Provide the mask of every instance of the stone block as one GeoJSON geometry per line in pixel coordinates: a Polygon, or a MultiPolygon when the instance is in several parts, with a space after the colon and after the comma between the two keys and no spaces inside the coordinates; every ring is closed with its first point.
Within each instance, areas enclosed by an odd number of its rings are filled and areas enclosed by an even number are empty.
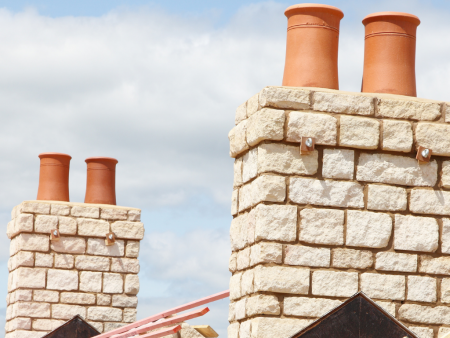
{"type": "Polygon", "coordinates": [[[110,305],[111,303],[111,295],[105,294],[97,294],[97,305],[110,305]]]}
{"type": "Polygon", "coordinates": [[[31,301],[32,299],[32,290],[16,290],[16,291],[10,294],[11,295],[12,295],[11,303],[17,302],[20,301],[31,301]]]}
{"type": "Polygon", "coordinates": [[[228,136],[230,143],[230,156],[234,158],[249,148],[246,139],[247,128],[248,120],[244,120],[237,125],[229,132],[228,136]]]}
{"type": "Polygon", "coordinates": [[[117,257],[124,256],[125,251],[124,240],[116,240],[114,244],[106,247],[105,239],[101,238],[102,239],[96,238],[89,238],[87,245],[87,254],[106,256],[112,256],[117,257]]]}
{"type": "Polygon", "coordinates": [[[375,303],[386,311],[394,317],[396,317],[396,303],[393,301],[375,301],[375,303]]]}
{"type": "Polygon", "coordinates": [[[59,302],[59,293],[58,291],[38,290],[34,290],[33,293],[33,300],[38,302],[57,303],[59,302]]]}
{"type": "Polygon", "coordinates": [[[437,162],[435,161],[425,164],[419,164],[416,159],[408,157],[385,154],[372,154],[362,153],[359,158],[359,162],[357,166],[357,175],[356,180],[361,181],[373,182],[411,186],[435,186],[437,179],[437,162]]]}
{"type": "Polygon", "coordinates": [[[125,308],[123,312],[123,321],[128,323],[132,323],[136,321],[137,311],[136,309],[130,308],[125,308]]]}
{"type": "Polygon", "coordinates": [[[254,95],[247,101],[247,107],[246,111],[247,113],[247,117],[249,117],[253,115],[260,109],[259,100],[259,93],[258,93],[254,95]]]}
{"type": "Polygon", "coordinates": [[[70,237],[61,236],[59,241],[52,241],[51,244],[51,249],[59,253],[85,254],[86,250],[86,242],[84,238],[70,237]]]}
{"type": "Polygon", "coordinates": [[[140,288],[139,279],[138,275],[135,275],[129,274],[125,276],[125,293],[128,294],[137,295],[139,291],[140,288]]]}
{"type": "Polygon", "coordinates": [[[40,267],[53,267],[53,254],[49,254],[37,253],[35,255],[35,266],[40,267]]]}
{"type": "Polygon", "coordinates": [[[444,303],[450,303],[450,278],[443,278],[441,282],[441,291],[440,293],[441,297],[441,302],[444,303]]]}
{"type": "Polygon", "coordinates": [[[346,93],[335,91],[337,92],[314,92],[313,107],[314,110],[353,115],[374,115],[374,96],[367,96],[363,94],[346,93]]]}
{"type": "Polygon", "coordinates": [[[68,217],[58,217],[59,221],[59,230],[61,235],[75,235],[77,231],[77,223],[76,219],[68,217]]]}
{"type": "MultiPolygon", "coordinates": [[[[104,323],[104,332],[108,332],[115,329],[122,327],[125,325],[127,325],[127,323],[120,323],[114,322],[110,322],[108,323],[104,323]]],[[[170,338],[174,338],[176,337],[172,337],[170,338]]],[[[168,337],[167,335],[166,337],[168,337]]]]}
{"type": "Polygon", "coordinates": [[[285,245],[285,256],[284,260],[285,264],[290,265],[304,266],[313,267],[330,267],[330,256],[331,256],[329,248],[324,248],[310,247],[298,245],[285,245]]]}
{"type": "Polygon", "coordinates": [[[239,338],[239,330],[240,326],[239,322],[237,322],[229,325],[227,331],[227,337],[230,338],[239,338]]]}
{"type": "Polygon", "coordinates": [[[434,101],[422,99],[414,99],[409,97],[404,99],[398,97],[393,97],[389,95],[383,95],[377,94],[378,98],[378,107],[376,115],[378,117],[385,117],[399,119],[426,120],[434,120],[440,116],[440,104],[434,101]]]}
{"type": "Polygon", "coordinates": [[[105,238],[106,234],[110,231],[109,223],[103,220],[89,219],[81,218],[77,219],[78,229],[78,234],[82,236],[97,237],[101,237],[105,238]]]}
{"type": "MultiPolygon", "coordinates": [[[[11,322],[6,323],[7,327],[7,332],[17,330],[31,330],[31,318],[25,318],[17,317],[10,321],[11,322]]],[[[38,328],[37,328],[33,325],[34,329],[38,330],[38,328]]]]}
{"type": "Polygon", "coordinates": [[[383,150],[403,152],[410,152],[412,148],[413,142],[413,135],[411,123],[406,121],[383,120],[383,127],[382,140],[383,138],[382,148],[383,150]]]}
{"type": "Polygon", "coordinates": [[[143,223],[139,222],[132,222],[118,221],[111,224],[111,229],[118,239],[119,238],[142,240],[144,237],[144,227],[143,223]]]}
{"type": "Polygon", "coordinates": [[[126,257],[133,258],[137,258],[139,255],[140,245],[139,241],[132,241],[128,240],[126,246],[126,257]]]}
{"type": "Polygon", "coordinates": [[[5,335],[5,338],[40,338],[49,332],[43,331],[31,331],[17,330],[17,331],[9,333],[5,335]]]}
{"type": "Polygon", "coordinates": [[[300,230],[299,237],[300,241],[314,244],[337,245],[342,245],[344,242],[344,211],[332,209],[303,209],[300,213],[300,230]]]}
{"type": "Polygon", "coordinates": [[[308,109],[310,106],[310,90],[297,88],[281,87],[274,87],[270,86],[265,88],[260,92],[259,97],[259,105],[262,107],[270,107],[284,109],[308,109]]]}
{"type": "Polygon", "coordinates": [[[393,186],[381,185],[369,184],[368,189],[367,208],[371,210],[390,211],[402,211],[406,210],[407,206],[407,194],[406,189],[398,187],[393,186]]]}
{"type": "Polygon", "coordinates": [[[445,188],[450,188],[450,161],[443,161],[442,164],[441,181],[441,185],[445,188]]]}
{"type": "Polygon", "coordinates": [[[86,318],[86,308],[82,306],[76,305],[54,304],[52,306],[52,317],[58,319],[64,319],[68,320],[73,318],[74,316],[79,315],[83,317],[84,318],[86,318]]]}
{"type": "Polygon", "coordinates": [[[365,250],[357,250],[351,249],[337,248],[332,250],[332,266],[336,268],[346,268],[361,269],[365,269],[369,268],[373,266],[373,255],[371,251],[365,250]]]}
{"type": "MultiPolygon", "coordinates": [[[[241,322],[240,325],[239,334],[239,338],[251,338],[251,320],[247,320],[249,321],[241,322]]],[[[201,337],[197,337],[199,338],[203,338],[203,336],[201,337]]]]}
{"type": "Polygon", "coordinates": [[[109,271],[110,267],[110,258],[105,257],[87,256],[77,256],[75,259],[75,268],[78,270],[101,271],[109,271]]]}
{"type": "Polygon", "coordinates": [[[379,142],[380,121],[374,119],[368,118],[349,116],[340,116],[340,122],[339,145],[347,147],[363,149],[377,149],[379,142]]]}
{"type": "Polygon", "coordinates": [[[422,302],[427,302],[432,303],[436,302],[437,298],[437,282],[435,278],[420,276],[407,276],[408,289],[407,300],[422,302]]]}
{"type": "Polygon", "coordinates": [[[253,293],[254,291],[254,271],[255,270],[251,269],[250,270],[246,270],[242,275],[241,284],[241,292],[242,296],[249,295],[253,293]]]}
{"type": "Polygon", "coordinates": [[[438,123],[428,123],[420,122],[417,126],[415,132],[416,140],[416,144],[423,147],[432,149],[432,155],[446,156],[450,156],[450,125],[446,124],[438,123]]]}
{"type": "Polygon", "coordinates": [[[433,329],[426,327],[420,327],[410,326],[409,329],[415,333],[416,333],[419,338],[434,338],[434,333],[433,329]]]}
{"type": "Polygon", "coordinates": [[[128,216],[127,220],[130,221],[140,221],[141,219],[141,210],[139,209],[128,210],[128,216]]]}
{"type": "Polygon", "coordinates": [[[271,202],[284,202],[286,195],[286,182],[285,178],[281,176],[269,175],[265,174],[260,176],[250,183],[242,187],[239,192],[239,210],[242,211],[252,206],[264,201],[271,202]]]}
{"type": "Polygon", "coordinates": [[[239,250],[245,247],[247,243],[246,238],[246,231],[248,216],[247,212],[246,214],[240,215],[232,220],[230,228],[230,238],[232,252],[233,251],[239,250]]]}
{"type": "Polygon", "coordinates": [[[71,210],[71,215],[77,217],[95,218],[99,218],[100,214],[100,209],[97,207],[91,207],[77,206],[73,206],[71,210]]]}
{"type": "Polygon", "coordinates": [[[250,266],[253,266],[257,264],[264,263],[272,263],[281,264],[283,255],[282,244],[276,243],[259,242],[255,245],[251,247],[250,256],[250,266]]]}
{"type": "Polygon", "coordinates": [[[450,192],[445,191],[422,189],[412,189],[410,197],[410,210],[414,213],[430,214],[445,215],[450,215],[450,192]]]}
{"type": "Polygon", "coordinates": [[[66,322],[62,320],[50,319],[37,319],[33,321],[33,330],[50,331],[54,330],[59,327],[66,322]]]}
{"type": "Polygon", "coordinates": [[[95,295],[87,293],[62,292],[60,296],[60,299],[61,303],[71,304],[90,305],[95,304],[96,300],[96,299],[95,295]]]}
{"type": "Polygon", "coordinates": [[[229,305],[228,320],[230,323],[234,321],[235,321],[235,304],[237,303],[231,302],[230,301],[229,305]]]}
{"type": "Polygon", "coordinates": [[[426,324],[438,324],[450,325],[450,307],[446,306],[439,306],[433,307],[414,304],[402,304],[399,309],[399,319],[417,323],[426,324]]]}
{"type": "Polygon", "coordinates": [[[315,144],[326,145],[336,145],[337,131],[337,119],[331,115],[315,113],[310,111],[305,112],[293,111],[288,114],[287,135],[287,141],[300,143],[303,137],[315,137],[315,144]]]}
{"type": "Polygon", "coordinates": [[[238,270],[242,270],[248,268],[250,265],[250,248],[248,247],[238,252],[237,257],[237,268],[238,270]]]}
{"type": "Polygon", "coordinates": [[[80,291],[93,292],[101,292],[102,284],[102,273],[98,272],[82,271],[80,274],[80,291]]]}
{"type": "Polygon", "coordinates": [[[383,248],[388,245],[392,230],[392,218],[387,214],[351,210],[347,210],[347,220],[346,241],[346,245],[350,246],[361,247],[383,248]]]}
{"type": "MultiPolygon", "coordinates": [[[[318,167],[318,153],[316,150],[307,154],[300,154],[299,147],[297,146],[292,146],[276,143],[268,143],[262,144],[257,148],[257,158],[255,155],[254,176],[255,177],[256,173],[275,172],[284,174],[307,175],[312,175],[316,174],[318,167]]],[[[246,171],[245,156],[249,155],[252,151],[251,151],[244,156],[244,181],[246,181],[246,171]]]]}
{"type": "Polygon", "coordinates": [[[36,215],[35,228],[35,232],[42,233],[50,233],[51,231],[52,230],[57,228],[58,226],[58,217],[56,216],[42,215],[38,215],[37,217],[36,215]]]}
{"type": "Polygon", "coordinates": [[[246,318],[246,303],[247,299],[245,298],[243,298],[235,303],[235,319],[237,320],[241,320],[245,318],[246,318]]]}
{"type": "Polygon", "coordinates": [[[36,202],[24,202],[19,206],[18,211],[20,213],[28,213],[45,214],[49,214],[50,212],[50,204],[46,203],[36,202]]]}
{"type": "Polygon", "coordinates": [[[258,148],[256,148],[249,150],[242,158],[242,175],[243,183],[245,183],[252,179],[256,177],[258,173],[258,148]]]}
{"type": "Polygon", "coordinates": [[[302,204],[309,204],[326,206],[343,207],[363,208],[364,204],[363,187],[359,184],[354,182],[336,181],[327,181],[296,177],[290,178],[289,193],[289,199],[295,203],[302,204]]]}
{"type": "Polygon", "coordinates": [[[354,294],[358,291],[358,273],[354,272],[347,272],[325,271],[314,271],[312,275],[312,294],[315,295],[325,296],[340,297],[349,297],[354,294]]]}
{"type": "Polygon", "coordinates": [[[50,213],[52,215],[64,216],[68,216],[70,213],[71,207],[67,205],[55,204],[51,204],[51,208],[50,213]]]}
{"type": "Polygon", "coordinates": [[[45,235],[31,234],[21,233],[12,239],[10,246],[10,256],[12,256],[19,251],[23,250],[30,251],[34,251],[45,252],[49,251],[49,236],[45,235]]]}
{"type": "Polygon", "coordinates": [[[247,131],[246,136],[248,145],[253,146],[265,140],[282,140],[284,136],[285,112],[281,110],[270,109],[268,108],[263,108],[257,112],[253,115],[249,117],[247,125],[247,131]]]}
{"type": "MultiPolygon", "coordinates": [[[[286,337],[290,337],[313,322],[313,320],[303,319],[281,318],[257,317],[252,320],[252,338],[263,338],[286,337]]],[[[228,338],[232,338],[229,335],[228,338]]]]}
{"type": "Polygon", "coordinates": [[[232,252],[229,259],[229,270],[232,274],[233,273],[237,270],[237,254],[236,252],[232,252]]]}
{"type": "Polygon", "coordinates": [[[402,253],[390,252],[378,252],[376,255],[376,260],[375,269],[385,271],[413,272],[417,272],[417,255],[406,254],[402,253]]]}
{"type": "Polygon", "coordinates": [[[21,251],[15,255],[9,258],[8,265],[8,266],[9,271],[13,271],[18,267],[24,266],[22,267],[29,267],[34,265],[34,256],[33,252],[21,251]]]}
{"type": "Polygon", "coordinates": [[[112,306],[116,307],[127,308],[136,308],[138,304],[138,299],[136,296],[120,295],[113,295],[112,298],[112,306]]]}
{"type": "Polygon", "coordinates": [[[238,208],[238,198],[239,190],[237,189],[235,190],[233,190],[232,195],[231,211],[231,215],[235,216],[236,215],[237,215],[239,209],[238,208]]]}
{"type": "Polygon", "coordinates": [[[449,333],[450,333],[450,327],[440,327],[438,333],[438,338],[446,338],[448,337],[444,337],[449,333]]]}
{"type": "Polygon", "coordinates": [[[121,309],[106,307],[89,307],[87,311],[87,319],[92,320],[103,321],[120,322],[122,319],[122,311],[121,309]]]}
{"type": "Polygon", "coordinates": [[[74,256],[67,254],[56,254],[55,257],[55,268],[70,269],[72,269],[74,266],[74,256]]]}
{"type": "Polygon", "coordinates": [[[322,175],[324,178],[345,179],[354,179],[354,170],[355,166],[354,157],[354,151],[345,149],[323,149],[323,160],[322,175]]]}
{"type": "Polygon", "coordinates": [[[11,288],[7,291],[12,291],[18,288],[45,288],[45,283],[46,273],[45,269],[35,268],[20,267],[13,271],[11,275],[12,282],[11,288]]]}
{"type": "Polygon", "coordinates": [[[123,209],[109,208],[101,208],[100,211],[100,217],[101,219],[112,220],[127,220],[127,210],[123,209]]]}
{"type": "Polygon", "coordinates": [[[106,293],[122,293],[123,291],[123,284],[124,284],[122,275],[121,274],[113,273],[104,273],[103,276],[103,292],[106,293]]]}
{"type": "Polygon", "coordinates": [[[446,256],[434,258],[434,257],[426,255],[420,255],[419,272],[421,273],[446,275],[450,275],[450,257],[446,257],[446,256]]]}
{"type": "Polygon", "coordinates": [[[272,295],[254,295],[254,296],[247,298],[246,307],[246,314],[250,317],[256,315],[280,315],[280,305],[277,297],[272,295]]]}
{"type": "Polygon", "coordinates": [[[127,258],[112,258],[111,265],[111,271],[113,272],[128,273],[138,273],[140,269],[139,262],[137,259],[127,258]]]}
{"type": "Polygon", "coordinates": [[[361,276],[361,290],[367,295],[372,298],[378,299],[399,300],[405,300],[405,276],[397,275],[391,275],[371,273],[362,273],[361,276]]]}
{"type": "Polygon", "coordinates": [[[296,240],[297,224],[297,207],[286,205],[267,205],[261,204],[256,207],[255,216],[255,236],[256,240],[275,240],[287,242],[292,242],[296,240]]]}
{"type": "Polygon", "coordinates": [[[416,217],[408,215],[403,215],[395,214],[395,225],[394,248],[397,250],[420,251],[425,252],[433,252],[437,250],[439,243],[439,228],[436,219],[428,217],[416,217]]]}
{"type": "Polygon", "coordinates": [[[307,294],[309,289],[310,279],[310,270],[306,268],[274,266],[269,267],[263,266],[257,266],[254,270],[254,292],[265,291],[294,294],[307,294]]]}
{"type": "Polygon", "coordinates": [[[29,214],[19,214],[14,220],[14,235],[18,233],[25,232],[32,232],[33,230],[33,224],[34,220],[33,219],[33,215],[29,214]]]}
{"type": "Polygon", "coordinates": [[[47,273],[47,289],[58,290],[63,290],[67,291],[74,290],[78,290],[78,272],[76,271],[59,270],[53,269],[49,269],[47,273]]]}
{"type": "Polygon", "coordinates": [[[236,109],[235,118],[235,125],[237,125],[244,120],[247,119],[247,102],[246,102],[242,104],[236,109]]]}
{"type": "Polygon", "coordinates": [[[283,311],[285,315],[297,316],[308,317],[321,317],[342,303],[343,302],[339,300],[335,300],[320,298],[294,297],[285,297],[284,302],[283,311]]]}
{"type": "Polygon", "coordinates": [[[13,317],[21,317],[42,318],[50,318],[50,304],[46,303],[36,302],[18,302],[13,305],[13,317]]]}
{"type": "Polygon", "coordinates": [[[234,176],[233,185],[234,187],[238,187],[242,185],[243,181],[242,171],[243,169],[243,159],[242,157],[240,158],[235,159],[233,167],[234,171],[234,176]]]}

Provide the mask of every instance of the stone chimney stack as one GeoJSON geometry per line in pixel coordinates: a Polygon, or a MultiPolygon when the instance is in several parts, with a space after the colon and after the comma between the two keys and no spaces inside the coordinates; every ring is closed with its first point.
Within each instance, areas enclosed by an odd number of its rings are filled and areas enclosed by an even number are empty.
{"type": "MultiPolygon", "coordinates": [[[[139,263],[138,258],[140,241],[144,235],[144,227],[140,220],[140,209],[103,204],[78,203],[42,199],[22,202],[12,210],[12,218],[7,227],[7,235],[11,240],[10,249],[8,290],[6,318],[6,338],[37,338],[56,328],[76,315],[80,315],[100,332],[108,331],[136,320],[137,294],[139,290],[139,263]]],[[[63,164],[54,162],[42,164],[42,159],[49,154],[54,157],[54,153],[47,153],[41,159],[40,196],[68,196],[68,169],[68,161],[63,164]],[[66,171],[63,176],[57,170],[66,171]],[[47,170],[54,170],[49,175],[47,170]]]]}

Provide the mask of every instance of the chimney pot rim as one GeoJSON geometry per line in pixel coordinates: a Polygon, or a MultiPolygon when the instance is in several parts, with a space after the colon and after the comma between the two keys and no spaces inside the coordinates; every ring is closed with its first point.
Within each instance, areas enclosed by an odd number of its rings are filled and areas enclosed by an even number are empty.
{"type": "Polygon", "coordinates": [[[118,162],[118,160],[114,158],[108,157],[103,157],[100,156],[96,157],[90,157],[85,159],[85,162],[88,163],[98,161],[102,161],[113,162],[117,164],[118,162]]]}
{"type": "Polygon", "coordinates": [[[415,15],[409,13],[401,12],[397,12],[388,11],[384,12],[378,12],[367,15],[361,22],[365,25],[372,21],[379,20],[383,17],[385,17],[391,19],[395,19],[399,20],[408,21],[418,26],[421,22],[419,18],[415,15]]]}
{"type": "Polygon", "coordinates": [[[71,159],[73,158],[69,155],[64,153],[52,152],[47,152],[43,153],[40,153],[38,156],[40,159],[50,157],[60,156],[63,157],[69,157],[67,158],[71,159]]]}
{"type": "Polygon", "coordinates": [[[344,17],[344,13],[338,8],[334,6],[322,4],[310,3],[302,3],[304,4],[299,4],[293,5],[287,8],[284,13],[286,17],[288,17],[294,14],[293,11],[298,10],[299,13],[302,9],[307,10],[316,10],[326,12],[330,12],[336,15],[341,19],[344,17]]]}

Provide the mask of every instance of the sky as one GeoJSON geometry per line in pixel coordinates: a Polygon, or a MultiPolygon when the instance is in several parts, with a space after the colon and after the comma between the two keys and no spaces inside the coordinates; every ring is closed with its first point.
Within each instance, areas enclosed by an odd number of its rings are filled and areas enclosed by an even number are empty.
{"type": "MultiPolygon", "coordinates": [[[[0,222],[4,225],[0,243],[0,295],[7,293],[7,266],[9,241],[5,235],[11,209],[22,201],[36,199],[39,170],[38,154],[44,152],[63,152],[71,155],[70,191],[71,201],[80,202],[84,200],[86,173],[85,159],[92,156],[107,156],[117,158],[117,205],[141,208],[146,231],[141,247],[141,290],[139,294],[138,317],[142,318],[177,305],[228,289],[230,274],[228,270],[230,212],[233,172],[227,136],[233,126],[236,107],[268,85],[281,85],[284,64],[286,29],[285,8],[296,2],[258,1],[174,1],[116,0],[43,1],[0,1],[0,222]]],[[[416,77],[419,97],[450,101],[450,6],[448,1],[357,1],[333,0],[326,3],[340,8],[346,14],[341,23],[339,58],[340,89],[350,91],[360,91],[363,64],[364,30],[361,20],[368,14],[379,11],[401,11],[418,15],[422,21],[418,29],[416,77]]],[[[191,323],[211,325],[222,337],[226,336],[228,304],[226,300],[210,304],[211,312],[191,323]]],[[[6,303],[0,303],[0,322],[4,320],[6,303]]]]}

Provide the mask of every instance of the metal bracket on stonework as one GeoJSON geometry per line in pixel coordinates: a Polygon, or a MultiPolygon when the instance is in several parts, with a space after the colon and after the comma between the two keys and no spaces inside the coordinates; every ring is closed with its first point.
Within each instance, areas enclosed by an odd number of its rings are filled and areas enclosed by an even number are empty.
{"type": "Polygon", "coordinates": [[[432,149],[419,146],[417,153],[416,158],[419,162],[419,164],[422,163],[426,163],[430,162],[431,157],[432,153],[432,149]]]}
{"type": "Polygon", "coordinates": [[[313,137],[302,137],[301,141],[300,150],[300,154],[308,154],[312,151],[314,151],[315,145],[315,138],[313,137]]]}
{"type": "Polygon", "coordinates": [[[53,241],[59,241],[60,239],[60,234],[58,229],[53,229],[52,231],[51,229],[50,236],[50,240],[53,241]]]}
{"type": "Polygon", "coordinates": [[[106,246],[110,246],[114,245],[115,241],[115,234],[111,232],[106,234],[105,243],[106,246]]]}

